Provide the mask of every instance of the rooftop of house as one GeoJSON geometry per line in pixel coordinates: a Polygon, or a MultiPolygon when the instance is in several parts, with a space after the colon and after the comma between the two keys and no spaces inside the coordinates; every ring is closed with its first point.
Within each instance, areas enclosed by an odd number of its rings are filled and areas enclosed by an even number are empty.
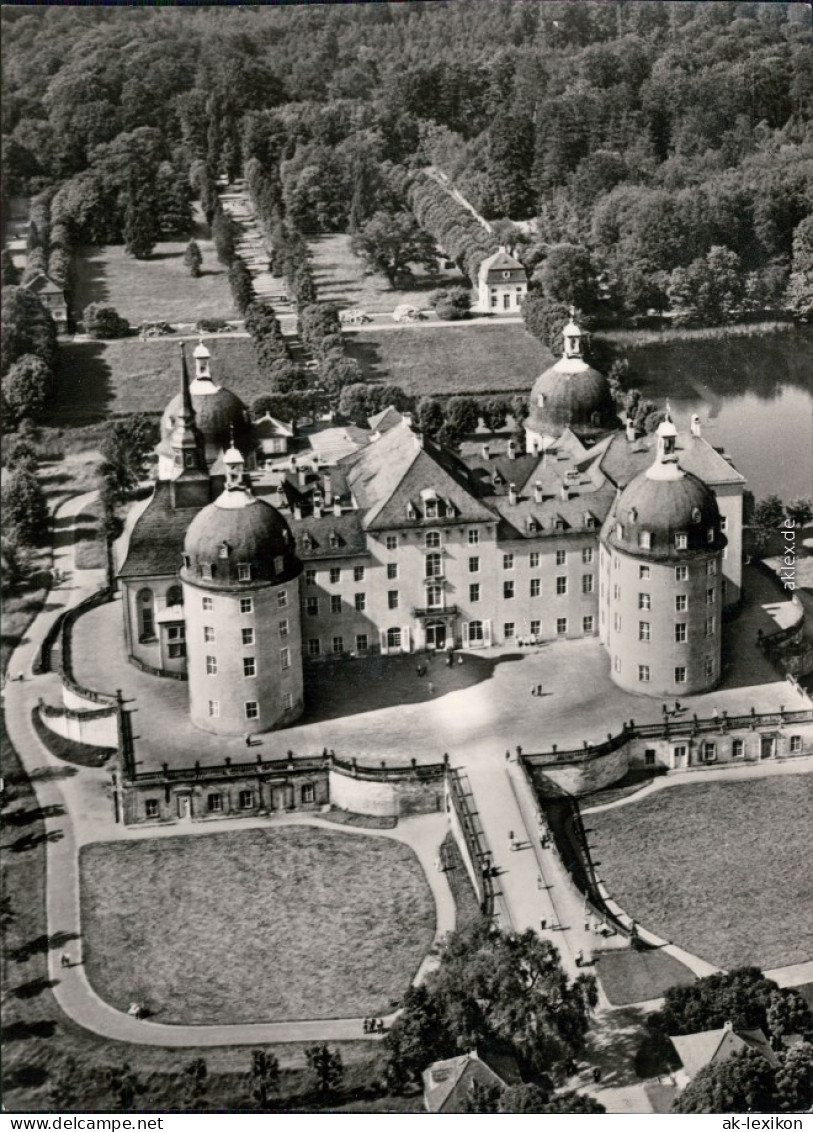
{"type": "Polygon", "coordinates": [[[43,273],[37,273],[22,285],[28,290],[38,294],[46,294],[57,295],[64,297],[64,289],[43,273]]]}
{"type": "MultiPolygon", "coordinates": [[[[676,450],[679,464],[683,470],[696,476],[710,487],[726,484],[744,484],[745,480],[725,455],[701,436],[694,435],[688,430],[677,430],[676,450]]],[[[624,432],[617,432],[610,437],[604,448],[601,469],[616,486],[624,487],[638,474],[652,465],[656,452],[656,437],[653,433],[630,440],[624,432]]]]}
{"type": "Polygon", "coordinates": [[[425,1105],[429,1113],[460,1111],[473,1083],[489,1086],[501,1086],[519,1083],[521,1079],[514,1058],[502,1055],[488,1055],[488,1060],[482,1060],[476,1050],[453,1058],[434,1062],[423,1073],[425,1105]]]}
{"type": "Polygon", "coordinates": [[[181,564],[185,532],[200,506],[174,509],[171,502],[172,486],[169,481],[156,481],[153,495],[148,505],[136,521],[130,537],[127,557],[119,572],[121,578],[130,578],[156,576],[171,576],[177,574],[181,564]]]}
{"type": "Polygon", "coordinates": [[[503,271],[520,272],[525,276],[525,269],[520,261],[508,253],[507,248],[502,245],[498,250],[481,262],[478,272],[478,279],[482,282],[489,281],[495,272],[503,273],[503,271]]]}
{"type": "Polygon", "coordinates": [[[404,415],[392,406],[388,407],[368,418],[370,430],[382,435],[389,430],[399,424],[404,420],[404,415]]]}
{"type": "Polygon", "coordinates": [[[718,1062],[726,1060],[739,1050],[750,1048],[760,1053],[772,1064],[776,1064],[776,1057],[762,1029],[746,1030],[734,1030],[729,1022],[723,1028],[670,1038],[680,1058],[687,1076],[691,1079],[703,1068],[712,1062],[718,1062]]]}

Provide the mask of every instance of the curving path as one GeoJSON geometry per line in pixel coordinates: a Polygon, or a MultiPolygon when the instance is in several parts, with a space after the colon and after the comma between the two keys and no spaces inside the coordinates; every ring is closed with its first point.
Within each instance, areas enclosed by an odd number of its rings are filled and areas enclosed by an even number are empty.
{"type": "MultiPolygon", "coordinates": [[[[8,671],[24,680],[8,679],[3,693],[8,733],[30,778],[39,806],[58,815],[45,818],[47,845],[47,934],[68,938],[63,948],[52,947],[48,957],[54,997],[66,1015],[83,1027],[109,1039],[170,1047],[206,1047],[311,1040],[347,1040],[365,1038],[362,1018],[322,1019],[260,1024],[209,1026],[171,1026],[125,1015],[101,999],[89,984],[80,958],[81,934],[78,847],[85,842],[109,839],[111,806],[109,770],[68,767],[48,751],[34,730],[30,716],[41,696],[59,702],[62,684],[54,673],[33,677],[32,666],[39,644],[58,615],[96,591],[104,581],[103,570],[75,570],[73,550],[73,521],[97,495],[93,491],[66,501],[56,510],[54,566],[65,580],[50,592],[45,608],[35,619],[11,659],[8,671]],[[71,957],[71,967],[63,968],[59,963],[62,949],[71,957]]],[[[448,824],[444,813],[404,818],[393,831],[352,827],[353,835],[394,838],[409,846],[418,856],[436,904],[435,942],[455,927],[455,906],[446,877],[433,865],[448,824]]],[[[293,814],[267,819],[225,819],[216,823],[193,823],[183,834],[201,835],[222,830],[282,824],[314,825],[340,832],[342,827],[309,815],[293,814]]],[[[124,839],[178,836],[178,827],[116,827],[116,835],[124,839]]],[[[432,950],[424,958],[413,982],[420,982],[436,961],[432,950]]],[[[127,537],[139,509],[131,509],[123,538],[127,537]]]]}

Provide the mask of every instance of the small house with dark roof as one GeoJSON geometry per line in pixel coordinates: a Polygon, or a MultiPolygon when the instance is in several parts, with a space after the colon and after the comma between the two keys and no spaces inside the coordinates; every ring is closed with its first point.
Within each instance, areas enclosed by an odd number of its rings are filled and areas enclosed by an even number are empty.
{"type": "Polygon", "coordinates": [[[39,272],[21,284],[25,289],[35,294],[40,301],[52,316],[60,333],[68,332],[68,308],[64,290],[44,273],[39,272]]]}
{"type": "Polygon", "coordinates": [[[478,272],[478,296],[476,308],[480,313],[507,314],[518,314],[528,288],[526,271],[521,262],[509,253],[505,246],[500,246],[497,251],[481,262],[478,272]]]}

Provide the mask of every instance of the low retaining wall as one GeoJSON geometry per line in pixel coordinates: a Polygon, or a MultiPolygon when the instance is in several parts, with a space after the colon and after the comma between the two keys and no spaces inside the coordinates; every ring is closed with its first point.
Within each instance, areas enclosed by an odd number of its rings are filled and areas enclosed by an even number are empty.
{"type": "Polygon", "coordinates": [[[41,701],[38,707],[38,713],[41,723],[54,733],[78,743],[99,747],[118,749],[118,731],[117,710],[115,706],[92,711],[76,711],[65,708],[53,707],[41,701]]]}
{"type": "Polygon", "coordinates": [[[382,817],[395,817],[415,813],[437,812],[444,808],[443,775],[433,775],[422,780],[417,777],[388,779],[382,774],[373,778],[367,771],[355,776],[334,764],[329,771],[330,802],[338,808],[359,813],[382,817]]]}

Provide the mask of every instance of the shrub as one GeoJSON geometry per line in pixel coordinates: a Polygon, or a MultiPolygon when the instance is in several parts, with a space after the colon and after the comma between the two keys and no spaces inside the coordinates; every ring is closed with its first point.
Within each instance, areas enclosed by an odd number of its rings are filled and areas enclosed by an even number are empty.
{"type": "Polygon", "coordinates": [[[97,339],[112,339],[126,337],[130,331],[130,325],[127,319],[120,316],[114,308],[91,302],[85,309],[83,313],[83,320],[86,333],[91,337],[97,339]]]}

